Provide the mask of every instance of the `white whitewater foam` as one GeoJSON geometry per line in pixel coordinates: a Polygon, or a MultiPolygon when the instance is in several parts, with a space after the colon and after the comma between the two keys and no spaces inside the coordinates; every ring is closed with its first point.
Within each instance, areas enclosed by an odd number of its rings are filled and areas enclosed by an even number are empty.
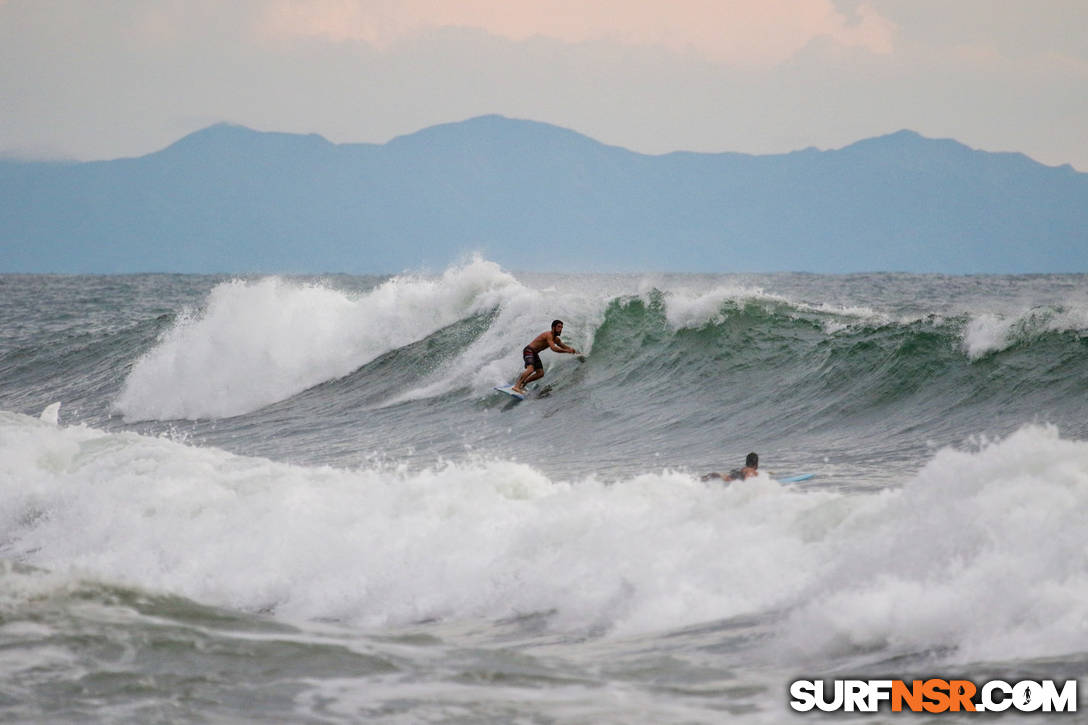
{"type": "Polygon", "coordinates": [[[1008,343],[1008,337],[1013,321],[994,314],[980,314],[969,321],[963,332],[964,349],[970,359],[978,359],[991,352],[998,351],[1005,348],[1008,343]]]}
{"type": "Polygon", "coordinates": [[[273,277],[254,282],[233,281],[214,288],[201,314],[183,318],[133,367],[114,406],[127,420],[216,418],[244,414],[287,398],[317,384],[344,376],[384,353],[422,338],[465,317],[497,307],[510,295],[518,295],[521,286],[495,264],[478,259],[447,271],[440,278],[396,277],[359,297],[318,284],[301,284],[273,277]]]}
{"type": "Polygon", "coordinates": [[[681,288],[665,290],[664,297],[666,320],[673,329],[697,328],[709,324],[716,324],[722,322],[724,318],[722,309],[726,302],[745,302],[788,303],[787,299],[780,296],[766,293],[763,289],[732,285],[716,287],[707,291],[681,288]]]}
{"type": "Polygon", "coordinates": [[[704,484],[680,473],[653,473],[610,486],[589,478],[555,482],[526,465],[502,461],[468,462],[420,472],[302,468],[127,433],[111,434],[85,428],[55,428],[15,414],[0,413],[0,529],[7,534],[1,556],[44,568],[180,594],[202,602],[253,611],[271,608],[287,618],[333,618],[368,625],[402,624],[429,618],[496,618],[555,609],[554,627],[572,629],[650,630],[765,609],[790,598],[815,574],[808,562],[812,545],[803,535],[814,512],[834,495],[795,496],[765,477],[734,487],[704,484]]]}
{"type": "MultiPolygon", "coordinates": [[[[725,320],[724,306],[728,303],[746,304],[751,303],[767,306],[785,306],[792,317],[815,316],[827,334],[834,334],[858,324],[886,324],[896,319],[869,307],[822,304],[816,305],[795,301],[786,296],[767,292],[762,288],[737,285],[726,285],[707,290],[682,288],[665,290],[664,295],[666,320],[673,329],[693,329],[709,324],[719,324],[725,320]]],[[[899,322],[906,325],[914,320],[903,317],[899,322]]]]}
{"type": "Polygon", "coordinates": [[[1044,307],[1034,308],[1015,314],[982,313],[974,314],[965,327],[963,334],[964,350],[970,359],[977,360],[989,354],[1002,351],[1019,342],[1025,341],[1047,332],[1076,332],[1082,334],[1088,333],[1088,307],[1073,306],[1066,308],[1056,308],[1044,307]]]}
{"type": "Polygon", "coordinates": [[[59,411],[61,406],[61,402],[54,402],[46,407],[40,415],[40,420],[53,425],[57,425],[59,422],[59,411]]]}
{"type": "Polygon", "coordinates": [[[601,628],[618,633],[665,630],[737,615],[789,611],[778,644],[791,661],[887,647],[892,653],[952,647],[964,661],[1045,656],[1088,651],[1088,534],[1082,519],[1088,504],[1088,442],[1062,440],[1053,429],[1031,427],[974,452],[943,450],[904,488],[875,495],[849,495],[782,486],[762,477],[726,487],[702,483],[680,473],[653,472],[607,486],[591,477],[556,481],[525,465],[506,461],[465,462],[418,472],[297,467],[125,433],[54,427],[24,416],[0,412],[0,556],[40,567],[176,593],[207,603],[254,611],[269,608],[288,618],[333,618],[374,627],[429,619],[487,619],[554,610],[551,626],[576,631],[601,628]]]}
{"type": "Polygon", "coordinates": [[[1084,525],[1084,512],[1088,507],[1088,442],[1062,440],[1053,428],[1031,426],[973,453],[945,448],[903,489],[874,497],[855,509],[836,538],[832,563],[789,620],[787,657],[810,654],[820,660],[829,654],[890,648],[895,652],[915,653],[937,648],[955,648],[955,659],[965,662],[1043,657],[1088,651],[1088,530],[1084,525]]]}

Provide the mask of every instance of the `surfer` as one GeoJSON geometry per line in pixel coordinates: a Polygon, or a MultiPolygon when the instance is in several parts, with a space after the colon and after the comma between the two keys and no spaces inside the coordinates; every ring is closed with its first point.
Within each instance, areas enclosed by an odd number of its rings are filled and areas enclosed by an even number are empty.
{"type": "Polygon", "coordinates": [[[755,452],[751,452],[746,457],[744,467],[733,470],[726,474],[715,472],[709,473],[701,477],[701,480],[706,481],[714,478],[718,478],[724,481],[742,480],[758,475],[758,464],[759,460],[758,456],[755,452]]]}
{"type": "Polygon", "coordinates": [[[563,322],[559,320],[554,320],[551,325],[551,329],[542,333],[532,340],[522,351],[525,368],[515,384],[511,389],[521,395],[526,395],[525,385],[540,378],[544,375],[544,369],[539,356],[540,352],[547,348],[559,353],[578,354],[575,349],[563,343],[560,338],[563,328],[563,322]]]}

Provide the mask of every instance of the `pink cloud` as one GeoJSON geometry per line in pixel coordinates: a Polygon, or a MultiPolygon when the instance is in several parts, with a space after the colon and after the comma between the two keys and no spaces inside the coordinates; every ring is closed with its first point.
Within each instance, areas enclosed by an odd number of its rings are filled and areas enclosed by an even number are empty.
{"type": "Polygon", "coordinates": [[[693,53],[712,61],[736,65],[769,66],[787,60],[815,38],[827,37],[845,46],[865,48],[876,53],[891,53],[895,28],[869,5],[861,5],[854,20],[839,12],[831,0],[582,0],[276,0],[265,7],[258,28],[267,37],[321,36],[334,41],[363,41],[379,49],[387,49],[404,38],[424,30],[445,27],[470,27],[519,42],[537,36],[573,43],[606,40],[632,45],[663,47],[673,52],[693,53]]]}

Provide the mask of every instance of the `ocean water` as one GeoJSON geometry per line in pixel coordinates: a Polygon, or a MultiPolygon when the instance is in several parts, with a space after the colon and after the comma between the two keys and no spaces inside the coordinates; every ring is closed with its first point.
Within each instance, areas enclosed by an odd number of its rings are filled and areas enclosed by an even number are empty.
{"type": "MultiPolygon", "coordinates": [[[[828,719],[791,712],[787,685],[798,678],[1076,679],[1088,676],[1088,289],[1086,275],[953,277],[901,275],[547,275],[514,273],[475,258],[437,274],[388,277],[0,276],[0,720],[13,722],[554,723],[772,723],[828,719]],[[566,321],[564,339],[585,357],[543,353],[547,373],[530,399],[519,404],[491,390],[518,374],[521,348],[556,317],[566,321]],[[749,450],[761,454],[760,476],[741,482],[702,482],[699,474],[738,467],[749,450]],[[796,472],[816,474],[804,484],[775,481],[796,472]]],[[[853,722],[915,721],[886,712],[852,717],[853,722]]],[[[1039,722],[1043,715],[1005,715],[1000,722],[1039,722]]]]}

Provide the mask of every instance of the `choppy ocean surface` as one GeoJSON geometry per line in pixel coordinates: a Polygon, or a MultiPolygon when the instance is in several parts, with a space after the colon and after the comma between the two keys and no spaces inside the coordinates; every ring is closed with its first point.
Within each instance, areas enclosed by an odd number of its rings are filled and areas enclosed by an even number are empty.
{"type": "MultiPolygon", "coordinates": [[[[553,723],[776,723],[828,719],[791,712],[787,684],[797,678],[954,676],[969,679],[1088,678],[1088,276],[954,277],[901,275],[619,276],[514,274],[479,258],[431,276],[294,278],[0,276],[0,720],[16,722],[553,723]],[[534,396],[520,404],[492,391],[519,372],[521,348],[556,317],[566,321],[565,339],[586,357],[542,353],[547,372],[534,396]],[[699,481],[699,473],[738,467],[749,450],[761,454],[760,476],[731,484],[699,481]],[[798,472],[817,476],[797,485],[773,480],[798,472]]],[[[853,722],[915,721],[908,715],[853,715],[853,722]]]]}

